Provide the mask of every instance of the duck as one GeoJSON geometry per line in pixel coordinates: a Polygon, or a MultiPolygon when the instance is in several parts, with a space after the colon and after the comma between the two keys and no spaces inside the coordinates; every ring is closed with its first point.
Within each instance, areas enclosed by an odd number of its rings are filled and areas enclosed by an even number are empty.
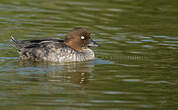
{"type": "Polygon", "coordinates": [[[64,39],[64,40],[57,38],[53,38],[35,39],[23,40],[19,40],[12,36],[11,37],[10,41],[11,41],[13,46],[17,49],[17,51],[19,54],[20,59],[25,60],[38,61],[42,61],[61,62],[67,62],[84,61],[91,60],[95,59],[95,55],[93,50],[90,49],[90,47],[98,47],[99,45],[91,38],[90,33],[88,30],[80,27],[77,27],[68,32],[64,39]]]}

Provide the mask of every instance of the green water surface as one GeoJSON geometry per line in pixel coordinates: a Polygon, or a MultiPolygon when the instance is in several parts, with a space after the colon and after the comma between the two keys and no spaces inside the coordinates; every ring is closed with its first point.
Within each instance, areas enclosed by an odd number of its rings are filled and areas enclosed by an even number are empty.
{"type": "Polygon", "coordinates": [[[0,110],[176,110],[178,107],[178,4],[177,0],[90,0],[0,0],[0,110]],[[91,48],[95,51],[96,59],[92,61],[73,63],[62,64],[42,63],[36,63],[28,61],[19,61],[18,54],[15,49],[11,46],[9,40],[11,34],[19,39],[35,39],[47,37],[55,37],[63,39],[67,32],[76,27],[83,27],[89,30],[92,34],[93,39],[102,46],[98,48],[91,48]]]}

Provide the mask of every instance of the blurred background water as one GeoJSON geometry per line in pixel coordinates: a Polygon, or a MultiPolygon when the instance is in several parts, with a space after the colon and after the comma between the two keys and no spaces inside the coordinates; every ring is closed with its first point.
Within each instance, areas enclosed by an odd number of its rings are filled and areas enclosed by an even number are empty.
{"type": "Polygon", "coordinates": [[[86,0],[2,0],[0,2],[0,90],[0,109],[3,110],[60,110],[145,110],[149,109],[160,110],[175,110],[178,106],[178,97],[177,93],[178,89],[178,27],[178,4],[177,0],[98,0],[96,1],[86,0]],[[35,63],[27,61],[19,61],[17,52],[14,48],[10,46],[9,38],[11,34],[19,39],[34,39],[48,37],[57,37],[63,39],[66,33],[75,27],[83,27],[87,29],[92,33],[92,37],[102,46],[98,48],[93,48],[97,58],[93,61],[75,63],[59,64],[49,64],[35,63]]]}

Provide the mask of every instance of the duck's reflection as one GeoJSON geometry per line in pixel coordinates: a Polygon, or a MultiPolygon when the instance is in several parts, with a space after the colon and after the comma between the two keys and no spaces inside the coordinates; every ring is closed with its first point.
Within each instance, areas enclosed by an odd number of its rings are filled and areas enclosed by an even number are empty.
{"type": "Polygon", "coordinates": [[[89,77],[90,74],[91,76],[93,69],[94,65],[90,65],[87,61],[87,64],[86,62],[84,63],[70,63],[62,65],[60,65],[58,66],[62,69],[61,70],[57,70],[52,72],[50,72],[47,74],[50,79],[52,79],[49,81],[61,81],[73,83],[78,84],[87,84],[89,77]]]}
{"type": "Polygon", "coordinates": [[[31,62],[27,61],[20,61],[21,67],[22,65],[22,69],[24,72],[24,76],[25,80],[36,81],[45,81],[60,82],[76,84],[81,84],[79,85],[86,84],[87,84],[89,80],[89,77],[91,77],[93,71],[94,65],[93,63],[92,65],[92,61],[86,62],[75,62],[62,64],[50,63],[49,62],[47,63],[31,62]]]}

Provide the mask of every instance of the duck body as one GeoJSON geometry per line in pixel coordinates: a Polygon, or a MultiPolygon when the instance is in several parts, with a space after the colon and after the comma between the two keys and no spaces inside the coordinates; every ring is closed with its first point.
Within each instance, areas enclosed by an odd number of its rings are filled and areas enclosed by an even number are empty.
{"type": "Polygon", "coordinates": [[[20,56],[20,59],[25,59],[35,61],[43,61],[62,62],[67,62],[80,61],[84,61],[91,60],[95,58],[94,52],[88,47],[91,46],[97,46],[96,42],[92,41],[90,38],[86,38],[90,36],[89,35],[87,31],[85,29],[81,28],[76,28],[78,29],[73,29],[72,32],[69,32],[65,39],[66,40],[56,39],[58,38],[52,39],[45,39],[27,40],[18,40],[13,37],[11,37],[11,40],[17,49],[20,56]]]}

